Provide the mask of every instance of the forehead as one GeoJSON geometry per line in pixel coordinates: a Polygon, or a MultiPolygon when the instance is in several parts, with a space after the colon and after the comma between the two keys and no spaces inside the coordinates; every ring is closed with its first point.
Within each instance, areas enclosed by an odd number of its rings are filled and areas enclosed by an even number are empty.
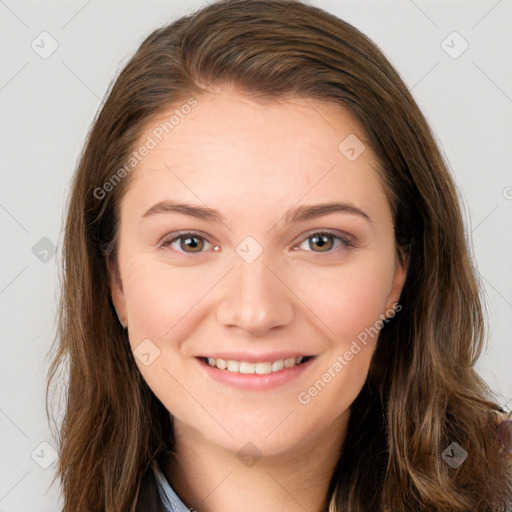
{"type": "Polygon", "coordinates": [[[340,106],[298,96],[261,101],[234,90],[223,89],[218,92],[199,96],[194,107],[181,110],[179,104],[161,113],[148,123],[140,140],[140,144],[151,139],[153,147],[134,169],[131,184],[125,199],[142,205],[152,201],[176,197],[209,203],[220,209],[225,205],[237,206],[238,212],[248,208],[273,209],[300,201],[303,197],[310,201],[347,200],[370,204],[383,192],[375,158],[366,141],[365,135],[359,124],[349,112],[340,106]]]}

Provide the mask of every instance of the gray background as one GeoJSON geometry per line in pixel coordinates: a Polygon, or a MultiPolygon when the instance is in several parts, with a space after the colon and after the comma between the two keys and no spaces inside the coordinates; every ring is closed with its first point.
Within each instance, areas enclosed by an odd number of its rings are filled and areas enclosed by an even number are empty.
{"type": "MultiPolygon", "coordinates": [[[[60,509],[57,484],[50,485],[55,473],[54,442],[45,415],[44,396],[48,349],[54,334],[57,293],[57,260],[52,250],[60,248],[62,211],[71,176],[89,126],[109,83],[148,33],[171,19],[203,5],[204,1],[128,1],[72,0],[39,3],[19,0],[0,0],[0,32],[2,36],[0,78],[0,138],[3,157],[0,174],[0,225],[2,234],[0,277],[0,377],[0,512],[29,511],[55,511],[60,509]],[[53,44],[59,47],[48,56],[53,44]]],[[[477,366],[485,380],[502,395],[502,403],[512,406],[512,385],[510,374],[512,355],[512,169],[512,0],[445,1],[407,0],[381,2],[318,0],[309,2],[327,10],[354,24],[376,42],[399,71],[429,121],[449,163],[462,196],[467,225],[467,234],[474,251],[488,306],[489,344],[477,366]],[[458,56],[467,41],[468,49],[458,56]]]]}

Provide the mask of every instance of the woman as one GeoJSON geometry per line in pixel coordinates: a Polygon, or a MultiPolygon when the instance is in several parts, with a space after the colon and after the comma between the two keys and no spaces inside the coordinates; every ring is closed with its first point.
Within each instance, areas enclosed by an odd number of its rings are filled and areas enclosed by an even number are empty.
{"type": "Polygon", "coordinates": [[[216,2],[151,34],[119,75],[94,123],[74,178],[65,229],[63,289],[58,337],[59,345],[49,379],[54,382],[59,368],[69,368],[67,407],[61,431],[60,471],[66,511],[219,510],[404,511],[506,511],[512,502],[511,464],[495,436],[504,412],[474,369],[484,338],[481,304],[465,239],[456,190],[425,119],[401,79],[377,47],[354,27],[322,10],[295,1],[233,0],[216,2]]]}

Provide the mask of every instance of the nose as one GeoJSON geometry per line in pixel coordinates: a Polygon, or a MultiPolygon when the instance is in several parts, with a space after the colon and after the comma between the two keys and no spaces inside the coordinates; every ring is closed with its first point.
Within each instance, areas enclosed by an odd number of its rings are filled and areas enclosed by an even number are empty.
{"type": "Polygon", "coordinates": [[[255,336],[261,336],[271,329],[277,327],[282,327],[291,323],[294,315],[293,299],[294,295],[286,283],[286,279],[277,271],[270,267],[264,252],[254,262],[248,263],[239,257],[235,262],[234,267],[228,274],[222,285],[221,298],[217,310],[217,320],[222,326],[237,327],[255,336]]]}

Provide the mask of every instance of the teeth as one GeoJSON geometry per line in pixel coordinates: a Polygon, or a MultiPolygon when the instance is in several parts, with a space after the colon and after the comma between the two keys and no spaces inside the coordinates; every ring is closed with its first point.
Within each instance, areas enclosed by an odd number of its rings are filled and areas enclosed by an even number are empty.
{"type": "Polygon", "coordinates": [[[244,362],[240,362],[239,365],[239,373],[248,374],[254,373],[255,369],[255,364],[244,362]]]}
{"type": "Polygon", "coordinates": [[[254,365],[255,369],[255,373],[260,374],[267,374],[272,372],[272,364],[269,362],[259,362],[254,365]]]}
{"type": "Polygon", "coordinates": [[[238,372],[239,370],[239,362],[234,360],[230,360],[228,361],[227,362],[227,367],[228,371],[233,372],[238,372]]]}
{"type": "Polygon", "coordinates": [[[281,370],[283,367],[284,369],[284,361],[283,359],[279,359],[281,360],[274,361],[271,368],[273,373],[274,372],[281,370]]]}
{"type": "Polygon", "coordinates": [[[251,374],[267,374],[279,371],[285,368],[291,368],[301,363],[303,356],[299,356],[295,358],[293,357],[286,359],[281,359],[271,362],[263,362],[253,363],[233,360],[215,359],[208,356],[207,361],[210,366],[215,367],[222,370],[226,370],[234,373],[251,374]]]}

